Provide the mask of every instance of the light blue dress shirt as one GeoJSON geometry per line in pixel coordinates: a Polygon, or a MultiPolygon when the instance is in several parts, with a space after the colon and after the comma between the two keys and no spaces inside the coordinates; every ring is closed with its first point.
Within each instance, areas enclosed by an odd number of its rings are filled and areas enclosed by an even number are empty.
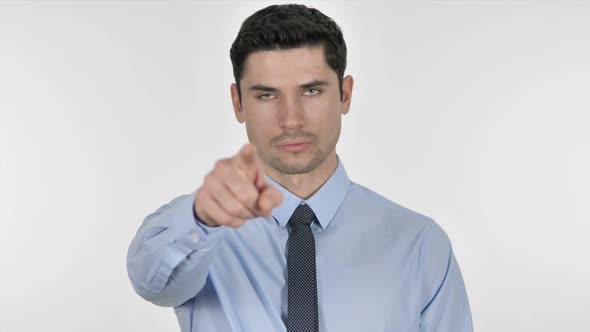
{"type": "Polygon", "coordinates": [[[127,258],[128,273],[135,291],[145,299],[161,306],[174,307],[182,332],[245,332],[286,331],[287,299],[286,274],[287,222],[297,206],[305,202],[313,209],[319,222],[311,225],[315,237],[320,331],[329,332],[411,332],[469,332],[473,330],[469,304],[461,273],[447,235],[433,220],[394,203],[367,188],[350,181],[339,157],[338,166],[326,183],[308,200],[301,199],[267,176],[265,180],[285,194],[283,203],[272,210],[272,217],[251,219],[239,228],[208,227],[195,218],[193,211],[194,192],[174,199],[146,217],[129,247],[127,258]]]}

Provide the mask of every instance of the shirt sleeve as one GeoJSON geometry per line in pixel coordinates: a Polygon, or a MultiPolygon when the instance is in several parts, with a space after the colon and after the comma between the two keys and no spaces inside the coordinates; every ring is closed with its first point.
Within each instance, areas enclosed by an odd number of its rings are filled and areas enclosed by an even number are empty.
{"type": "Polygon", "coordinates": [[[451,244],[446,234],[436,223],[432,223],[429,227],[422,249],[423,280],[424,298],[420,319],[420,332],[473,332],[472,318],[468,299],[461,272],[453,252],[451,244]]]}
{"type": "Polygon", "coordinates": [[[193,193],[177,197],[146,217],[129,246],[127,254],[127,271],[134,290],[143,298],[157,305],[170,307],[180,305],[193,297],[202,289],[207,276],[212,253],[218,245],[224,232],[223,227],[209,227],[195,217],[193,204],[195,196],[194,191],[193,193]]]}

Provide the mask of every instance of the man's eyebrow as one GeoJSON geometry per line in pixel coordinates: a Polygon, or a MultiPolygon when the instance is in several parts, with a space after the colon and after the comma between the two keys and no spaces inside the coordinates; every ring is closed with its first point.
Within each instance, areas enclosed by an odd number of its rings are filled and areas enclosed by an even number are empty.
{"type": "Polygon", "coordinates": [[[328,81],[324,80],[314,80],[314,81],[307,83],[301,85],[300,87],[304,89],[306,89],[319,86],[328,85],[328,81]]]}
{"type": "Polygon", "coordinates": [[[275,92],[278,90],[275,88],[259,84],[255,84],[257,85],[250,86],[248,90],[253,91],[258,91],[271,92],[275,92]]]}

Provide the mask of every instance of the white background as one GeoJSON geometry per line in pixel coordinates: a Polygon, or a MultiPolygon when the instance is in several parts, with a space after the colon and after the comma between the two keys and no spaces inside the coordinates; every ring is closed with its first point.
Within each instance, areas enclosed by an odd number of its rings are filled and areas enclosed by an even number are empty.
{"type": "MultiPolygon", "coordinates": [[[[590,307],[590,260],[588,199],[590,183],[590,3],[581,1],[407,1],[399,2],[308,2],[339,22],[350,50],[347,72],[356,78],[350,114],[345,116],[338,151],[352,179],[405,206],[434,218],[449,234],[464,276],[477,331],[588,331],[590,307]]],[[[0,2],[0,331],[177,331],[178,327],[172,309],[155,306],[135,294],[126,276],[125,257],[128,245],[145,216],[173,198],[196,189],[216,159],[233,155],[247,139],[244,128],[234,118],[228,93],[233,77],[228,51],[243,19],[270,2],[160,2],[156,1],[12,2],[0,2]]]]}

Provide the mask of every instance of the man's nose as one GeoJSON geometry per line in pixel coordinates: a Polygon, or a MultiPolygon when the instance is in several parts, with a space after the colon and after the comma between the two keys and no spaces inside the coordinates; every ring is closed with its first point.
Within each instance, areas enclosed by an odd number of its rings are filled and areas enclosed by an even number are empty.
{"type": "Polygon", "coordinates": [[[279,113],[280,111],[280,123],[282,127],[289,128],[299,128],[303,125],[304,121],[304,111],[302,103],[299,97],[284,97],[281,102],[279,113]]]}

